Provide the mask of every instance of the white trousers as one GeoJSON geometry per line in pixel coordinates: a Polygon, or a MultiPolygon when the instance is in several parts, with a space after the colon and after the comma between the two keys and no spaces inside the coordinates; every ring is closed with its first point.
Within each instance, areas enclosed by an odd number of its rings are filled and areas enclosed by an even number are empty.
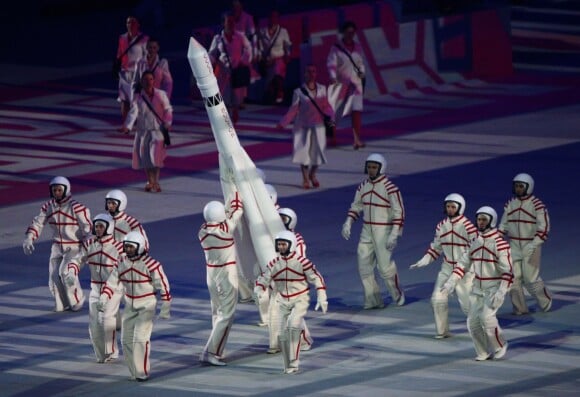
{"type": "Polygon", "coordinates": [[[540,276],[541,250],[542,246],[538,246],[535,250],[531,257],[513,261],[513,267],[514,281],[510,290],[510,296],[512,303],[514,312],[518,314],[524,314],[529,312],[525,299],[524,288],[534,297],[537,302],[539,307],[543,310],[549,306],[552,299],[551,295],[545,286],[543,281],[540,276]]]}
{"type": "MultiPolygon", "coordinates": [[[[279,337],[282,331],[285,327],[281,313],[279,299],[283,299],[276,297],[270,300],[269,315],[269,349],[280,349],[279,342],[279,337]]],[[[301,329],[301,336],[300,340],[301,344],[301,350],[309,350],[313,343],[313,339],[304,318],[303,317],[300,329],[301,329]]]]}
{"type": "Polygon", "coordinates": [[[478,293],[474,291],[470,296],[470,311],[467,320],[467,326],[474,345],[477,356],[483,356],[494,353],[503,347],[507,342],[503,336],[503,332],[498,322],[496,315],[497,311],[501,305],[494,309],[490,305],[490,300],[496,290],[495,288],[478,293]]]}
{"type": "Polygon", "coordinates": [[[299,368],[299,359],[301,347],[301,339],[302,329],[301,327],[309,306],[309,294],[303,294],[289,301],[281,297],[277,299],[280,310],[281,324],[283,324],[280,341],[282,353],[286,370],[290,367],[295,368],[299,368]]]}
{"type": "Polygon", "coordinates": [[[365,224],[362,229],[357,251],[358,263],[358,270],[363,285],[364,293],[364,309],[379,307],[383,307],[384,303],[375,276],[375,268],[377,269],[380,276],[384,281],[394,303],[399,300],[403,294],[402,288],[399,282],[397,268],[395,263],[391,258],[393,252],[386,249],[386,244],[391,228],[379,227],[375,227],[365,224]]]}
{"type": "Polygon", "coordinates": [[[148,379],[150,372],[150,352],[151,346],[150,341],[157,302],[155,297],[148,297],[136,300],[133,303],[129,298],[123,312],[122,331],[122,342],[125,361],[133,378],[148,379]],[[135,302],[138,302],[138,306],[135,306],[135,302]]]}
{"type": "Polygon", "coordinates": [[[100,285],[93,283],[89,297],[89,333],[97,361],[101,363],[107,358],[117,358],[119,353],[117,338],[117,317],[119,310],[120,302],[123,295],[123,288],[121,287],[114,291],[113,295],[107,304],[104,312],[97,311],[97,305],[100,295],[100,285]]]}
{"type": "Polygon", "coordinates": [[[68,265],[71,261],[79,252],[79,246],[74,246],[68,247],[63,251],[61,244],[52,244],[49,262],[49,288],[55,300],[55,311],[60,312],[71,308],[82,303],[85,298],[84,294],[77,276],[73,286],[69,286],[64,282],[65,278],[68,274],[68,265]]]}
{"type": "Polygon", "coordinates": [[[231,265],[217,268],[207,267],[207,284],[211,299],[212,321],[212,331],[202,353],[202,361],[208,353],[222,358],[224,350],[233,323],[238,297],[238,277],[237,266],[231,265]]]}
{"type": "MultiPolygon", "coordinates": [[[[440,290],[451,275],[453,269],[453,265],[444,262],[437,276],[431,298],[431,302],[433,310],[437,335],[445,335],[449,333],[448,306],[448,294],[441,293],[440,290]]],[[[470,295],[474,277],[474,272],[468,272],[463,278],[458,281],[455,290],[461,309],[465,315],[468,315],[470,306],[470,295]]]]}

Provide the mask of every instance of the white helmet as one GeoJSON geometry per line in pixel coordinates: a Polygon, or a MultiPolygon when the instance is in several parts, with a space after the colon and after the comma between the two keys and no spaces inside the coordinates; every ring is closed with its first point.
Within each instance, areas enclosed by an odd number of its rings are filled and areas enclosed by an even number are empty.
{"type": "Polygon", "coordinates": [[[529,195],[531,195],[534,189],[534,180],[529,174],[525,173],[521,173],[517,175],[513,178],[513,182],[519,182],[527,184],[527,187],[524,196],[529,195]]]}
{"type": "MultiPolygon", "coordinates": [[[[122,191],[118,189],[116,189],[108,192],[105,198],[105,202],[107,202],[107,200],[113,200],[117,202],[117,211],[120,212],[125,210],[127,206],[127,202],[128,202],[126,194],[122,191]]],[[[107,206],[105,206],[105,209],[108,210],[107,206]]]]}
{"type": "Polygon", "coordinates": [[[142,255],[145,251],[145,239],[142,234],[136,231],[132,231],[127,234],[123,239],[123,245],[127,244],[131,244],[136,246],[137,248],[137,255],[142,255]]]}
{"type": "MultiPolygon", "coordinates": [[[[458,206],[458,211],[457,215],[463,215],[465,210],[465,206],[466,206],[464,197],[461,195],[457,193],[451,193],[445,197],[444,204],[444,205],[448,202],[453,202],[457,204],[458,206]]],[[[445,209],[444,207],[444,212],[446,212],[445,209]]]]}
{"type": "Polygon", "coordinates": [[[52,192],[52,186],[55,185],[62,185],[64,188],[64,194],[63,198],[71,195],[71,188],[69,180],[65,177],[61,176],[57,176],[52,179],[49,184],[50,196],[51,197],[53,197],[52,192]]]}
{"type": "Polygon", "coordinates": [[[497,223],[497,214],[495,210],[492,207],[488,206],[484,206],[480,208],[479,208],[476,213],[476,218],[479,214],[483,214],[487,215],[490,219],[489,220],[488,228],[495,228],[497,223]]]}
{"type": "Polygon", "coordinates": [[[265,183],[266,181],[266,175],[264,171],[260,168],[256,167],[256,171],[260,179],[265,183]]]}
{"type": "Polygon", "coordinates": [[[104,235],[112,235],[114,231],[114,219],[107,213],[103,213],[96,215],[93,219],[93,234],[96,235],[96,233],[94,227],[98,221],[104,224],[105,224],[105,231],[104,235]]]}
{"type": "Polygon", "coordinates": [[[215,222],[220,223],[226,220],[226,216],[224,204],[218,201],[209,201],[205,206],[203,210],[203,215],[206,222],[210,222],[215,223],[215,222]]]}
{"type": "Polygon", "coordinates": [[[366,174],[367,172],[366,167],[368,162],[374,162],[379,164],[380,165],[379,169],[378,174],[385,174],[387,163],[386,158],[382,155],[377,153],[373,153],[368,156],[365,162],[365,166],[364,173],[366,174]]]}
{"type": "Polygon", "coordinates": [[[288,218],[288,221],[284,222],[284,219],[283,222],[284,224],[287,229],[288,230],[292,231],[295,229],[297,222],[297,216],[295,212],[290,208],[280,208],[278,211],[279,214],[288,218]]]}
{"type": "Polygon", "coordinates": [[[267,191],[274,204],[278,203],[277,202],[277,198],[278,198],[277,192],[274,186],[270,184],[265,184],[266,191],[267,191]]]}
{"type": "Polygon", "coordinates": [[[277,233],[274,240],[276,246],[276,250],[278,253],[277,242],[280,240],[288,242],[289,246],[288,251],[283,253],[281,252],[279,253],[283,256],[285,256],[289,255],[295,251],[296,249],[297,242],[295,234],[292,231],[286,230],[277,233]]]}

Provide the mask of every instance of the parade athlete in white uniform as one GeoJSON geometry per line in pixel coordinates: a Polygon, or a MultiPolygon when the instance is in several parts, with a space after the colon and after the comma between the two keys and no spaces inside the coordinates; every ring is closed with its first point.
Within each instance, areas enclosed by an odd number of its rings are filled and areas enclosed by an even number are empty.
{"type": "Polygon", "coordinates": [[[128,204],[128,200],[126,194],[121,190],[115,189],[107,192],[105,199],[105,208],[114,220],[114,237],[116,241],[122,242],[125,236],[130,232],[135,231],[141,233],[145,240],[145,249],[148,253],[150,247],[147,235],[141,223],[135,218],[125,212],[128,204]]]}
{"type": "Polygon", "coordinates": [[[96,358],[98,363],[112,362],[118,358],[119,352],[117,337],[117,316],[123,292],[122,284],[114,290],[110,301],[103,312],[98,311],[98,304],[102,288],[105,284],[113,270],[117,265],[123,253],[123,246],[121,242],[115,240],[113,236],[114,219],[107,213],[96,215],[93,219],[93,231],[94,237],[84,242],[82,253],[71,261],[71,267],[81,269],[86,263],[89,267],[91,278],[91,289],[89,297],[89,333],[96,358]]]}
{"type": "Polygon", "coordinates": [[[374,271],[376,266],[381,277],[385,282],[392,299],[399,307],[405,303],[405,296],[400,284],[396,265],[392,258],[392,254],[404,225],[405,215],[402,197],[398,187],[385,175],[387,162],[382,155],[374,153],[368,156],[365,163],[365,172],[369,176],[358,187],[353,201],[342,229],[342,235],[347,241],[350,237],[352,223],[358,219],[360,212],[363,212],[363,225],[357,250],[358,262],[358,269],[364,289],[364,309],[383,308],[384,304],[374,271]]]}
{"type": "Polygon", "coordinates": [[[208,340],[200,356],[200,361],[219,366],[227,365],[223,360],[224,351],[233,322],[238,298],[238,268],[236,264],[236,251],[233,233],[239,220],[243,213],[243,207],[237,192],[228,204],[227,211],[222,203],[218,201],[211,201],[204,206],[203,214],[205,222],[201,227],[198,234],[199,240],[204,251],[206,262],[207,284],[211,299],[212,321],[212,330],[208,340]]]}
{"type": "Polygon", "coordinates": [[[122,326],[122,342],[125,361],[130,371],[132,379],[142,382],[148,380],[150,375],[150,342],[157,302],[157,292],[162,302],[158,316],[163,319],[170,319],[170,309],[171,303],[170,286],[161,263],[149,256],[145,250],[145,240],[139,232],[129,232],[123,240],[123,249],[125,253],[103,287],[98,305],[98,311],[107,311],[107,305],[110,304],[121,283],[125,292],[125,302],[122,326]]]}
{"type": "MultiPolygon", "coordinates": [[[[278,300],[274,299],[270,299],[269,316],[269,348],[267,353],[272,354],[280,352],[280,349],[278,339],[281,333],[279,316],[280,312],[279,308],[277,304],[278,300]]],[[[303,236],[295,230],[297,222],[297,214],[290,208],[280,208],[278,211],[283,223],[287,230],[294,232],[297,241],[295,250],[299,256],[306,257],[306,245],[303,236]]],[[[309,330],[304,319],[303,318],[302,325],[301,343],[300,346],[302,351],[306,351],[311,349],[313,341],[309,330]]],[[[274,293],[279,294],[275,290],[274,293]]]]}
{"type": "Polygon", "coordinates": [[[447,294],[454,290],[459,279],[460,279],[471,270],[475,273],[470,299],[470,309],[467,320],[468,329],[476,351],[475,361],[484,361],[492,357],[495,361],[503,358],[507,352],[508,344],[504,337],[496,316],[497,311],[504,301],[505,295],[511,286],[513,278],[509,244],[503,239],[501,234],[496,227],[497,215],[494,209],[488,206],[483,206],[476,213],[479,235],[471,244],[468,251],[458,262],[449,278],[442,287],[441,292],[447,294]]]}
{"type": "Polygon", "coordinates": [[[308,309],[310,300],[309,291],[309,283],[315,286],[317,295],[317,303],[314,310],[322,309],[323,314],[327,312],[328,304],[327,299],[326,286],[323,278],[309,259],[298,255],[296,251],[297,243],[295,233],[285,230],[277,234],[274,239],[278,256],[269,263],[264,274],[257,279],[254,291],[259,300],[260,295],[267,293],[271,282],[273,282],[277,293],[273,297],[277,302],[280,312],[280,327],[282,331],[279,340],[279,345],[282,351],[284,362],[284,373],[291,374],[299,371],[299,359],[303,319],[308,309]]]}
{"type": "MultiPolygon", "coordinates": [[[[477,229],[464,214],[466,204],[462,194],[453,193],[446,196],[444,202],[444,212],[447,216],[436,225],[435,236],[424,256],[417,262],[409,267],[412,269],[420,268],[428,265],[436,260],[443,253],[443,258],[440,271],[437,276],[431,298],[431,303],[435,319],[436,339],[441,339],[450,337],[448,315],[448,295],[440,292],[443,285],[449,277],[458,261],[467,251],[472,240],[477,237],[477,229]]],[[[474,273],[470,271],[459,281],[455,288],[458,300],[462,310],[467,316],[469,312],[469,296],[471,291],[474,273]]]]}
{"type": "Polygon", "coordinates": [[[552,298],[539,274],[541,261],[541,247],[548,237],[550,229],[550,221],[547,208],[542,201],[532,194],[534,189],[534,180],[529,174],[521,173],[513,178],[513,192],[515,196],[508,201],[505,205],[499,228],[502,233],[509,238],[514,269],[514,283],[510,291],[510,295],[513,306],[513,313],[517,315],[527,314],[529,310],[524,297],[523,286],[534,297],[542,311],[547,312],[552,308],[552,298]]]}
{"type": "Polygon", "coordinates": [[[59,312],[67,310],[77,311],[81,309],[85,300],[84,294],[77,276],[80,269],[73,269],[68,266],[72,259],[79,254],[82,242],[91,237],[91,227],[90,212],[87,207],[73,199],[71,195],[71,186],[68,179],[60,175],[51,180],[49,186],[51,199],[42,205],[39,214],[35,217],[25,233],[26,237],[23,243],[23,250],[26,255],[31,255],[34,250],[34,243],[39,237],[45,225],[49,224],[52,234],[52,244],[49,262],[49,278],[48,283],[50,291],[55,300],[54,311],[59,312]],[[63,282],[66,277],[73,278],[67,283],[63,282]]]}

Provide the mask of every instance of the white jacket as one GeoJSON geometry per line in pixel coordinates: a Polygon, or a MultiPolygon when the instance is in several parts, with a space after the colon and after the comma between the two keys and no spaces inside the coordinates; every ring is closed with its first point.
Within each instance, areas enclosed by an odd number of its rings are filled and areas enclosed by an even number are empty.
{"type": "Polygon", "coordinates": [[[140,60],[137,65],[137,75],[139,80],[145,71],[152,71],[154,76],[154,87],[165,91],[168,97],[171,98],[173,89],[173,80],[167,59],[161,59],[157,56],[151,65],[146,57],[140,60]]]}
{"type": "Polygon", "coordinates": [[[428,249],[424,257],[430,263],[436,260],[443,253],[443,262],[453,266],[457,264],[458,261],[468,249],[471,243],[477,236],[477,228],[463,215],[451,219],[448,217],[441,221],[436,227],[435,236],[428,249]]]}
{"type": "Polygon", "coordinates": [[[113,236],[109,235],[100,239],[96,237],[91,238],[83,243],[81,254],[72,260],[69,264],[69,269],[74,268],[77,274],[86,263],[89,268],[91,276],[91,289],[95,289],[99,292],[110,276],[123,254],[123,247],[122,243],[115,240],[113,236]]]}
{"type": "Polygon", "coordinates": [[[37,240],[46,224],[48,224],[52,233],[52,239],[54,244],[59,244],[63,250],[69,247],[74,248],[80,248],[80,243],[91,236],[92,224],[89,209],[69,196],[66,196],[60,203],[53,199],[46,202],[42,205],[39,214],[35,217],[25,233],[31,237],[33,241],[37,240]]]}
{"type": "Polygon", "coordinates": [[[505,204],[503,213],[498,230],[510,237],[510,244],[514,260],[523,260],[523,248],[527,245],[532,242],[538,246],[547,240],[550,229],[550,221],[548,212],[543,202],[533,195],[530,195],[522,198],[515,197],[511,199],[505,204]]]}
{"type": "Polygon", "coordinates": [[[145,241],[145,250],[149,252],[149,243],[148,238],[144,229],[139,221],[135,218],[129,215],[123,211],[120,211],[114,218],[114,236],[115,240],[122,243],[124,238],[129,232],[136,231],[140,233],[144,237],[145,241]]]}
{"type": "Polygon", "coordinates": [[[168,127],[172,126],[173,116],[173,109],[166,93],[162,90],[153,88],[153,97],[151,98],[143,91],[139,94],[135,96],[131,104],[130,110],[125,121],[125,125],[130,131],[135,124],[138,131],[146,131],[159,130],[161,123],[168,127]],[[154,114],[145,101],[149,102],[155,111],[154,114]]]}
{"type": "Polygon", "coordinates": [[[106,295],[110,300],[120,283],[121,283],[125,291],[125,305],[130,306],[135,309],[146,307],[149,301],[156,298],[157,291],[159,291],[161,301],[171,301],[170,286],[162,266],[160,262],[152,258],[147,254],[143,254],[132,259],[123,254],[117,266],[113,271],[101,291],[101,295],[106,295]]]}
{"type": "Polygon", "coordinates": [[[327,301],[326,286],[324,280],[311,261],[304,257],[300,256],[295,252],[286,257],[279,256],[274,259],[268,264],[265,272],[256,281],[256,286],[266,291],[271,282],[275,284],[275,289],[283,300],[291,301],[304,296],[308,296],[309,288],[309,283],[315,286],[319,301],[327,301]]]}
{"type": "Polygon", "coordinates": [[[510,246],[502,237],[501,232],[495,228],[482,233],[473,241],[468,250],[454,268],[452,277],[462,278],[465,274],[471,270],[475,273],[475,277],[473,281],[472,293],[482,293],[489,290],[494,293],[502,284],[507,291],[513,282],[513,270],[511,261],[510,246]]]}
{"type": "Polygon", "coordinates": [[[398,228],[399,236],[402,232],[402,229],[404,225],[405,215],[403,202],[401,194],[397,186],[390,181],[385,175],[381,175],[374,180],[367,179],[358,186],[354,199],[348,212],[348,216],[355,221],[359,218],[359,213],[363,211],[363,223],[372,226],[381,226],[394,227],[398,228]]]}
{"type": "Polygon", "coordinates": [[[217,268],[236,264],[236,251],[234,245],[235,244],[233,234],[236,226],[243,213],[242,205],[237,192],[235,198],[229,202],[227,212],[228,216],[225,221],[218,223],[204,223],[199,230],[198,236],[206,258],[206,266],[210,268],[217,268]]]}

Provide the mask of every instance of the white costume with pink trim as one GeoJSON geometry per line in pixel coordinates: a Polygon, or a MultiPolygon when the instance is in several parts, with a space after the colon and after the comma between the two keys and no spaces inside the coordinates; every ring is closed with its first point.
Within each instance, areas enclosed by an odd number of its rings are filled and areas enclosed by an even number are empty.
{"type": "Polygon", "coordinates": [[[143,91],[135,96],[125,122],[124,126],[130,130],[135,126],[136,130],[133,147],[132,165],[133,169],[163,167],[166,154],[163,135],[160,128],[162,122],[167,128],[171,126],[173,119],[173,110],[166,93],[162,90],[154,88],[152,97],[143,91]],[[154,113],[146,103],[148,102],[156,112],[154,113]]]}
{"type": "Polygon", "coordinates": [[[120,34],[118,42],[117,58],[121,57],[121,70],[119,74],[118,92],[118,100],[132,102],[134,95],[134,85],[138,77],[137,70],[137,65],[141,59],[146,58],[147,52],[146,46],[149,40],[148,36],[140,32],[130,40],[128,33],[120,34]],[[134,42],[136,43],[126,51],[129,45],[134,42]]]}

